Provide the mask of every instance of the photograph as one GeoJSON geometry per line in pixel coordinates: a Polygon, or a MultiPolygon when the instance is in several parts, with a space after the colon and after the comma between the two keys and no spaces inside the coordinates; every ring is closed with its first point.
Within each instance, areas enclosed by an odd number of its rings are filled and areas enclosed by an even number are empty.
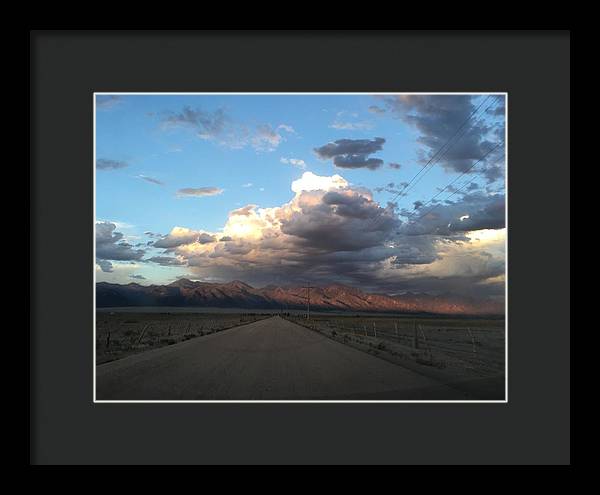
{"type": "Polygon", "coordinates": [[[94,270],[95,296],[94,357],[94,401],[111,402],[507,402],[507,391],[507,139],[507,93],[94,93],[94,270]]]}

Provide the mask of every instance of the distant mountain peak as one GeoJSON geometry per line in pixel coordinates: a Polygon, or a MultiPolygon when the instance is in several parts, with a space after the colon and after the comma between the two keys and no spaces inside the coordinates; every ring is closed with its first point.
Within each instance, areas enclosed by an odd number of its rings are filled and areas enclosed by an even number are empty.
{"type": "Polygon", "coordinates": [[[234,280],[234,281],[224,284],[223,285],[225,286],[238,288],[242,289],[253,289],[253,287],[243,282],[238,280],[234,280]]]}
{"type": "Polygon", "coordinates": [[[201,282],[193,281],[187,278],[181,278],[176,280],[169,284],[168,285],[168,286],[175,287],[194,287],[198,285],[203,284],[201,282]]]}

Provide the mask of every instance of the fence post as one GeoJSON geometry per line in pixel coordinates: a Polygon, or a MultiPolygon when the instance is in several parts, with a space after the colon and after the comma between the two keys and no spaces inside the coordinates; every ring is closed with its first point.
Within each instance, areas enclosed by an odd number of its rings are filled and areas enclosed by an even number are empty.
{"type": "Polygon", "coordinates": [[[414,320],[413,331],[413,347],[414,349],[418,349],[418,337],[416,320],[414,320]]]}
{"type": "Polygon", "coordinates": [[[365,336],[368,336],[367,329],[366,330],[366,325],[363,325],[363,329],[364,329],[365,336]]]}
{"type": "Polygon", "coordinates": [[[110,344],[110,330],[109,330],[107,335],[106,342],[106,348],[109,348],[110,344]]]}
{"type": "Polygon", "coordinates": [[[375,339],[377,337],[376,328],[376,324],[374,321],[373,324],[374,335],[375,339]]]}
{"type": "Polygon", "coordinates": [[[476,354],[476,350],[475,343],[473,335],[470,330],[470,328],[467,328],[468,333],[471,339],[472,345],[472,350],[473,354],[476,354]]]}
{"type": "Polygon", "coordinates": [[[151,324],[147,324],[143,329],[138,339],[137,344],[139,345],[147,329],[150,325],[151,324]]]}

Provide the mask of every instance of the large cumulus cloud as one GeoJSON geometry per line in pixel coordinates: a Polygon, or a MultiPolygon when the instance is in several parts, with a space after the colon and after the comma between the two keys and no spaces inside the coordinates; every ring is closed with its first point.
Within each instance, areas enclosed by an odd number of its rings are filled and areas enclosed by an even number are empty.
{"type": "Polygon", "coordinates": [[[423,290],[440,292],[452,287],[454,292],[485,294],[499,293],[502,283],[484,282],[498,277],[503,268],[503,254],[497,250],[491,253],[470,237],[470,230],[500,228],[503,224],[503,199],[474,194],[461,196],[454,204],[441,204],[434,219],[428,219],[417,229],[419,209],[409,212],[413,219],[402,223],[393,208],[383,208],[374,200],[370,191],[350,184],[341,176],[323,177],[307,172],[291,185],[295,196],[280,207],[264,208],[251,204],[231,211],[221,233],[216,234],[178,227],[156,243],[176,258],[155,257],[152,262],[185,266],[200,279],[228,281],[240,279],[257,286],[275,283],[281,285],[300,284],[309,281],[316,284],[342,283],[359,286],[366,290],[394,293],[405,290],[423,290]],[[209,242],[203,242],[200,233],[210,236],[209,242]],[[454,280],[453,285],[446,282],[450,278],[454,280]]]}

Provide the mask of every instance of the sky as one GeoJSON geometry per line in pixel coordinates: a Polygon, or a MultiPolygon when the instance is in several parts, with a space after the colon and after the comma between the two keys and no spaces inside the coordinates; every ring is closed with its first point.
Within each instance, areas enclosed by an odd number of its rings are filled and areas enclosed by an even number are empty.
{"type": "Polygon", "coordinates": [[[141,95],[97,94],[96,99],[96,280],[115,283],[166,284],[181,278],[210,282],[241,280],[254,286],[311,284],[315,285],[344,284],[372,292],[398,294],[407,292],[450,293],[486,298],[503,298],[505,278],[505,95],[466,95],[386,94],[266,95],[141,95]]]}

